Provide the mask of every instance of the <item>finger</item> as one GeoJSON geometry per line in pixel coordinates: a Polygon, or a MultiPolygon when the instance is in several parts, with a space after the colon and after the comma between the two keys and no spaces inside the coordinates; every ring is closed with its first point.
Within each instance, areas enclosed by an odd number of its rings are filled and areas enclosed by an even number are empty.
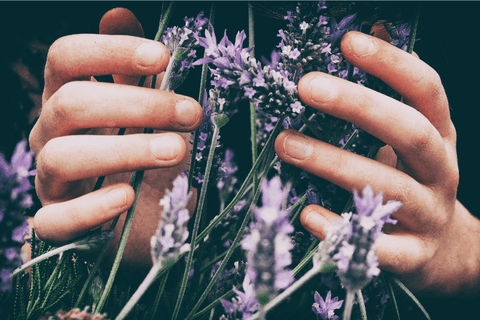
{"type": "Polygon", "coordinates": [[[412,170],[411,174],[424,183],[432,183],[443,180],[443,176],[437,173],[444,172],[447,165],[445,143],[439,133],[425,117],[416,110],[394,99],[370,89],[366,88],[340,78],[317,72],[311,72],[303,77],[298,83],[299,97],[307,104],[326,113],[353,123],[381,140],[392,147],[402,160],[412,170]]]}
{"type": "Polygon", "coordinates": [[[69,82],[58,90],[44,106],[40,117],[32,130],[30,139],[31,147],[35,153],[42,149],[46,142],[56,137],[79,133],[85,129],[106,127],[115,128],[148,128],[188,132],[196,129],[202,123],[203,113],[201,106],[194,99],[165,91],[106,83],[84,82],[69,82]]]}
{"type": "Polygon", "coordinates": [[[117,216],[129,208],[133,203],[135,195],[132,187],[125,183],[121,183],[109,186],[69,201],[52,204],[43,207],[35,214],[34,221],[34,226],[36,235],[43,240],[55,243],[63,243],[79,236],[94,228],[103,224],[117,216]]]}
{"type": "MultiPolygon", "coordinates": [[[[106,13],[102,18],[99,25],[99,34],[120,35],[129,35],[144,38],[144,32],[142,26],[133,13],[129,10],[125,8],[114,8],[106,13]]],[[[112,75],[115,83],[134,85],[138,84],[140,76],[132,75],[127,75],[115,74],[117,75],[112,75]]],[[[149,80],[147,79],[144,86],[149,86],[149,80]]]]}
{"type": "Polygon", "coordinates": [[[434,206],[434,202],[428,188],[418,183],[415,179],[403,172],[389,166],[367,158],[336,147],[327,143],[317,140],[292,130],[285,130],[279,134],[275,142],[275,150],[281,160],[329,181],[351,192],[355,190],[362,190],[368,185],[377,193],[381,191],[386,199],[396,200],[403,203],[402,209],[394,214],[399,221],[412,230],[416,230],[427,221],[432,224],[431,217],[418,214],[418,203],[434,206]]]}
{"type": "Polygon", "coordinates": [[[300,221],[307,231],[314,235],[318,239],[323,241],[326,237],[326,229],[330,226],[336,221],[342,219],[342,217],[320,206],[316,205],[309,205],[302,210],[300,217],[300,221]]]}
{"type": "Polygon", "coordinates": [[[63,37],[59,39],[50,47],[45,68],[45,87],[43,99],[45,103],[63,84],[75,80],[85,80],[96,75],[123,74],[128,75],[152,75],[161,73],[167,66],[169,59],[169,53],[167,48],[159,42],[143,39],[137,37],[118,35],[102,35],[81,34],[63,37]]]}
{"type": "Polygon", "coordinates": [[[405,102],[419,111],[431,122],[443,137],[450,137],[455,134],[450,118],[448,103],[444,89],[439,76],[431,67],[419,59],[406,52],[399,49],[380,39],[357,32],[349,32],[342,38],[341,49],[344,56],[349,62],[361,69],[381,79],[404,97],[405,102]]]}
{"type": "MultiPolygon", "coordinates": [[[[403,274],[415,271],[420,265],[424,265],[431,255],[420,238],[414,235],[405,233],[401,234],[398,230],[396,234],[384,234],[377,239],[375,243],[375,250],[378,260],[380,268],[394,273],[403,274]]],[[[320,240],[326,239],[326,230],[336,221],[342,219],[342,217],[318,205],[308,205],[302,212],[300,216],[300,220],[305,229],[320,240]]]]}
{"type": "Polygon", "coordinates": [[[36,180],[37,190],[41,190],[40,199],[44,199],[48,204],[48,199],[57,199],[71,188],[71,182],[83,179],[109,175],[116,173],[175,166],[184,159],[186,152],[186,146],[182,137],[174,133],[164,133],[160,134],[138,134],[122,136],[103,136],[87,135],[59,137],[48,142],[37,157],[37,173],[36,180]]]}
{"type": "Polygon", "coordinates": [[[122,35],[129,35],[139,37],[144,37],[144,32],[142,26],[134,14],[129,10],[125,8],[114,8],[105,13],[101,20],[99,24],[99,34],[122,35]]]}

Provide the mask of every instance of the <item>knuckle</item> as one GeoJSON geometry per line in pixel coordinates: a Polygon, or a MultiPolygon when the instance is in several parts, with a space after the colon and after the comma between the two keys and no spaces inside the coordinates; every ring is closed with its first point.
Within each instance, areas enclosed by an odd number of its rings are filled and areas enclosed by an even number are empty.
{"type": "MultiPolygon", "coordinates": [[[[61,67],[63,66],[62,59],[65,47],[66,47],[68,40],[71,36],[65,36],[56,40],[49,48],[47,55],[46,64],[46,68],[52,70],[65,69],[61,67]]],[[[67,71],[69,70],[65,70],[63,71],[67,71]]]]}
{"type": "Polygon", "coordinates": [[[409,148],[412,152],[421,154],[427,151],[435,151],[431,149],[438,149],[439,145],[438,140],[438,132],[433,128],[429,122],[423,121],[417,121],[413,126],[414,130],[410,131],[414,133],[414,135],[409,144],[409,148]]]}
{"type": "Polygon", "coordinates": [[[42,178],[50,179],[53,177],[58,178],[59,163],[58,162],[58,156],[61,151],[59,144],[57,143],[57,139],[53,139],[48,141],[38,155],[37,160],[37,177],[42,178]]]}

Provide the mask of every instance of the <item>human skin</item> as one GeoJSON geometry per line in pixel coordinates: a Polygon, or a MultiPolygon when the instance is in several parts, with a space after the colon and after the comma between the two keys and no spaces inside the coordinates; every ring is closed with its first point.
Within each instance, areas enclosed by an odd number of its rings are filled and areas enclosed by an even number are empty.
{"type": "MultiPolygon", "coordinates": [[[[169,61],[168,49],[159,42],[141,38],[144,32],[133,14],[125,9],[115,9],[108,12],[102,19],[100,26],[101,35],[86,34],[67,36],[56,41],[49,50],[45,70],[45,84],[41,114],[30,135],[30,145],[37,162],[36,190],[43,207],[36,213],[33,224],[38,237],[53,244],[62,244],[101,225],[108,226],[113,218],[123,213],[134,203],[134,190],[128,183],[133,170],[146,170],[131,230],[120,268],[127,274],[143,274],[151,268],[150,239],[157,228],[161,210],[158,202],[164,195],[166,189],[171,189],[173,180],[185,169],[190,158],[190,133],[200,125],[203,117],[202,107],[193,99],[173,93],[149,88],[151,76],[147,78],[145,88],[136,87],[141,75],[157,75],[163,72],[169,61]],[[93,76],[114,74],[115,84],[96,82],[93,76]],[[92,192],[97,177],[105,175],[106,179],[101,190],[92,192]],[[158,130],[153,134],[143,134],[143,127],[158,130]],[[125,136],[117,136],[118,128],[128,128],[125,136]]],[[[110,242],[105,259],[109,264],[113,261],[125,218],[122,214],[115,229],[115,236],[110,242]]],[[[192,189],[194,194],[189,205],[190,213],[194,208],[197,193],[192,189]]]]}
{"type": "MultiPolygon", "coordinates": [[[[161,142],[162,149],[172,156],[169,160],[161,160],[153,155],[152,139],[163,134],[148,135],[136,134],[144,127],[181,132],[189,132],[199,126],[201,119],[201,108],[193,99],[151,89],[134,87],[141,73],[151,75],[161,73],[168,62],[167,51],[161,44],[140,38],[119,36],[77,35],[60,39],[51,47],[46,67],[42,113],[30,136],[31,146],[37,161],[36,189],[44,207],[36,214],[34,224],[38,237],[53,243],[63,243],[105,223],[122,213],[133,203],[133,190],[125,183],[133,170],[147,169],[123,262],[123,269],[143,272],[150,267],[149,241],[157,226],[160,212],[158,202],[175,177],[187,166],[189,133],[169,133],[170,140],[161,142]],[[183,126],[177,122],[175,103],[180,100],[186,100],[193,104],[191,125],[183,126]],[[91,75],[114,74],[116,84],[96,83],[91,75]],[[107,174],[103,189],[91,193],[96,178],[107,174]],[[150,50],[140,50],[139,56],[134,55],[139,43],[151,43],[150,50]],[[128,127],[127,136],[115,137],[117,127],[128,127]],[[138,56],[155,63],[153,67],[139,64],[138,56]],[[122,191],[116,194],[107,192],[114,189],[122,191]]],[[[447,98],[437,73],[420,60],[377,39],[351,32],[343,38],[341,48],[345,58],[353,64],[383,80],[404,97],[404,104],[352,83],[320,73],[311,73],[303,77],[298,85],[299,95],[306,104],[330,114],[350,121],[386,142],[388,146],[381,149],[376,160],[367,159],[289,130],[281,133],[275,143],[276,152],[282,160],[329,180],[350,191],[370,185],[376,193],[382,191],[385,199],[401,201],[403,205],[394,215],[398,225],[384,227],[385,234],[376,242],[380,268],[394,273],[414,291],[425,294],[460,295],[478,294],[480,286],[480,222],[457,201],[458,169],[455,149],[456,135],[449,115],[447,98]],[[373,43],[356,42],[362,37],[370,39],[373,43]],[[331,88],[320,97],[313,94],[331,88]]],[[[325,229],[340,216],[318,206],[309,206],[302,211],[301,223],[319,239],[325,238],[325,229]]],[[[119,9],[108,13],[102,21],[105,33],[141,35],[141,26],[128,12],[119,9]]],[[[107,260],[111,263],[123,224],[121,219],[108,252],[107,260]]]]}
{"type": "MultiPolygon", "coordinates": [[[[415,292],[426,295],[472,297],[480,293],[480,221],[468,212],[456,198],[459,176],[456,152],[456,131],[450,119],[448,102],[439,76],[433,69],[416,57],[392,46],[383,40],[356,32],[350,32],[342,38],[341,49],[347,61],[384,81],[404,98],[401,102],[372,90],[323,73],[313,72],[303,76],[298,85],[299,95],[303,102],[316,109],[351,122],[385,142],[387,146],[381,149],[375,160],[351,153],[291,130],[282,131],[275,143],[275,149],[280,159],[330,181],[351,192],[370,185],[375,193],[382,192],[385,200],[400,200],[403,205],[392,217],[398,221],[396,225],[385,225],[383,235],[376,241],[376,252],[382,269],[398,275],[399,279],[415,292]]],[[[320,240],[325,238],[327,228],[340,216],[320,206],[310,205],[302,211],[300,219],[304,227],[320,240]]]]}

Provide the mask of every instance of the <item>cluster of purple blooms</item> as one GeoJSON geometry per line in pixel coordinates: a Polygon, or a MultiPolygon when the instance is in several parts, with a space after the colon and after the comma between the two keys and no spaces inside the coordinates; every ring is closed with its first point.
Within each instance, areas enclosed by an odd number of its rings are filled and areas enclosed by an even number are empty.
{"type": "Polygon", "coordinates": [[[190,250],[190,244],[185,243],[188,237],[189,233],[187,229],[187,223],[190,217],[187,207],[191,194],[188,190],[188,178],[180,174],[174,181],[172,190],[167,190],[166,195],[159,201],[163,209],[157,230],[155,234],[151,239],[151,252],[153,264],[163,266],[175,262],[182,253],[190,250]]]}
{"type": "Polygon", "coordinates": [[[279,290],[287,288],[293,282],[294,278],[291,270],[285,268],[291,264],[291,255],[290,251],[293,246],[290,235],[294,230],[288,218],[289,212],[282,209],[282,205],[289,192],[288,188],[282,188],[281,179],[277,176],[262,185],[262,206],[255,209],[255,218],[250,227],[250,234],[247,235],[242,242],[242,248],[247,251],[247,261],[248,267],[247,272],[253,282],[255,289],[257,301],[263,306],[276,296],[279,290]]]}
{"type": "MultiPolygon", "coordinates": [[[[203,114],[203,120],[198,130],[199,132],[196,150],[191,151],[195,153],[195,166],[189,170],[193,170],[193,175],[194,181],[192,181],[192,185],[197,188],[200,188],[204,181],[204,174],[209,151],[213,137],[214,125],[212,118],[212,110],[207,95],[204,95],[204,98],[202,102],[203,114]]],[[[213,171],[218,171],[219,167],[222,166],[221,153],[216,151],[213,171]]],[[[215,149],[219,150],[221,146],[220,141],[220,134],[218,134],[215,149]]],[[[196,134],[192,133],[190,142],[194,144],[195,135],[196,134]]],[[[221,180],[222,176],[217,177],[221,180]]]]}
{"type": "Polygon", "coordinates": [[[0,293],[7,291],[11,288],[11,272],[22,264],[21,247],[24,243],[24,237],[29,231],[29,227],[24,214],[25,210],[33,204],[32,198],[28,191],[34,188],[28,178],[36,173],[31,169],[33,158],[31,152],[27,151],[27,140],[22,140],[17,145],[9,163],[1,153],[0,156],[0,282],[0,293]]]}
{"type": "Polygon", "coordinates": [[[235,39],[235,43],[230,42],[226,34],[218,44],[214,31],[210,33],[207,29],[205,38],[199,37],[200,43],[205,49],[206,57],[195,61],[194,65],[209,63],[215,67],[210,69],[213,76],[212,83],[213,87],[209,93],[211,101],[216,103],[212,108],[214,113],[224,114],[229,118],[236,112],[235,105],[240,99],[248,98],[256,105],[257,109],[264,111],[269,110],[271,114],[297,116],[305,110],[298,98],[295,81],[293,82],[293,75],[281,68],[274,69],[269,66],[263,66],[254,58],[250,57],[251,48],[243,48],[243,43],[246,38],[245,31],[238,32],[235,39]]]}
{"type": "Polygon", "coordinates": [[[200,33],[204,28],[208,21],[208,19],[203,17],[203,11],[194,18],[184,17],[185,25],[182,27],[177,27],[167,28],[162,38],[162,41],[169,50],[171,57],[170,63],[171,63],[172,73],[168,79],[168,83],[165,89],[169,91],[174,90],[184,81],[187,76],[189,70],[192,66],[192,62],[196,57],[196,48],[199,43],[199,37],[200,33]]]}
{"type": "Polygon", "coordinates": [[[27,149],[27,140],[22,140],[17,145],[11,159],[10,163],[7,162],[4,156],[0,153],[0,261],[0,292],[8,291],[11,287],[12,283],[11,275],[14,270],[22,264],[22,259],[20,250],[24,242],[25,235],[28,234],[29,228],[24,212],[28,208],[33,204],[32,196],[27,192],[33,188],[28,178],[36,173],[34,170],[30,171],[33,160],[32,154],[27,149]]]}
{"type": "Polygon", "coordinates": [[[332,226],[327,229],[327,235],[324,241],[325,248],[317,255],[317,260],[323,261],[335,264],[337,268],[337,273],[342,283],[347,290],[353,292],[363,289],[374,277],[379,275],[380,271],[375,253],[375,247],[374,242],[382,233],[382,228],[385,223],[395,224],[397,221],[390,218],[390,214],[396,211],[401,205],[401,202],[390,200],[383,206],[383,195],[379,192],[375,197],[371,187],[367,186],[362,193],[363,198],[359,196],[355,190],[354,195],[354,200],[357,214],[353,214],[352,212],[343,214],[343,219],[335,222],[332,226]]]}

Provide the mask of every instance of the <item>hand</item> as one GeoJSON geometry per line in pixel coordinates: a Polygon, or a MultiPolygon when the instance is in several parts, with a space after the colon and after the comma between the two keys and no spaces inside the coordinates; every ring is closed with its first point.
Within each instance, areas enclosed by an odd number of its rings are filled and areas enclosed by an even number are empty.
{"type": "MultiPolygon", "coordinates": [[[[306,136],[292,130],[286,130],[279,135],[275,144],[276,151],[282,160],[330,181],[351,192],[362,189],[369,184],[376,193],[383,192],[384,199],[401,201],[404,205],[392,215],[399,223],[385,226],[383,235],[376,242],[376,250],[381,268],[394,273],[411,289],[426,294],[445,295],[476,294],[480,293],[480,222],[467,211],[456,199],[459,177],[456,153],[456,132],[450,119],[448,101],[438,74],[418,58],[394,47],[382,40],[356,32],[351,32],[342,37],[341,48],[344,56],[350,63],[382,80],[403,96],[403,103],[364,87],[323,73],[313,72],[303,76],[298,85],[300,98],[308,105],[331,115],[350,121],[378,138],[387,144],[379,153],[376,160],[368,159],[306,136]]],[[[325,229],[341,217],[320,206],[310,205],[301,212],[301,221],[305,228],[319,239],[325,239],[325,229]]]]}
{"type": "MultiPolygon", "coordinates": [[[[147,88],[136,87],[141,75],[156,75],[165,70],[169,60],[169,52],[162,43],[137,37],[143,35],[142,27],[132,13],[125,9],[113,9],[103,17],[100,26],[101,33],[137,35],[99,35],[87,34],[67,36],[56,41],[49,50],[45,71],[45,83],[42,112],[30,135],[30,145],[37,161],[36,191],[43,205],[34,217],[34,227],[37,235],[43,240],[56,244],[64,243],[110,221],[128,209],[134,202],[134,192],[128,182],[132,172],[136,170],[146,170],[137,207],[122,264],[127,268],[149,268],[151,264],[150,249],[150,239],[157,227],[161,211],[159,200],[163,197],[165,189],[171,189],[173,180],[188,166],[190,133],[200,125],[203,115],[201,106],[193,99],[172,93],[149,88],[150,76],[146,82],[147,88]],[[93,76],[114,74],[115,84],[96,82],[93,76]],[[101,190],[92,192],[97,177],[106,175],[106,179],[101,190]],[[143,135],[143,128],[181,132],[167,132],[143,135]],[[117,136],[118,128],[129,128],[124,136],[117,136]]],[[[114,258],[124,219],[120,219],[106,256],[108,261],[114,258]]],[[[194,210],[195,200],[193,195],[189,209],[194,210]]]]}

